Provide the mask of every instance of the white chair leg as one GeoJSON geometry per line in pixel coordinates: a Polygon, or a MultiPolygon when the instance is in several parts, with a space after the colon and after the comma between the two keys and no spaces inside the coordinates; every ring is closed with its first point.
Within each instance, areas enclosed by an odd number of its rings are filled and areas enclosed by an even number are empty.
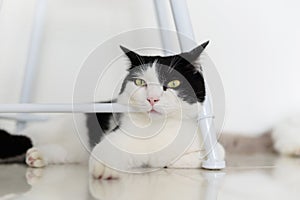
{"type": "MultiPolygon", "coordinates": [[[[213,116],[212,108],[210,102],[210,97],[209,90],[207,90],[207,94],[205,102],[203,104],[203,109],[199,116],[198,121],[202,136],[204,140],[205,149],[207,153],[207,160],[203,162],[202,167],[206,169],[222,169],[226,166],[225,162],[219,153],[216,149],[218,145],[216,133],[213,116]]],[[[187,51],[193,48],[192,42],[187,42],[187,37],[191,40],[195,41],[195,37],[190,19],[187,5],[185,0],[169,0],[170,3],[177,32],[180,45],[182,51],[187,51]]],[[[167,16],[164,16],[162,9],[158,9],[158,7],[162,8],[166,7],[166,3],[162,0],[155,0],[156,8],[156,12],[158,17],[159,25],[162,26],[166,23],[162,20],[166,20],[167,16]]],[[[168,44],[168,42],[163,42],[164,46],[168,44]]],[[[170,27],[159,27],[165,29],[170,27]]],[[[168,48],[167,45],[163,47],[168,48]]],[[[164,40],[165,37],[161,38],[164,40]]]]}
{"type": "MultiPolygon", "coordinates": [[[[38,68],[37,64],[39,53],[42,34],[43,32],[43,28],[45,17],[46,6],[47,0],[38,0],[37,3],[36,8],[36,12],[33,20],[34,20],[31,34],[30,39],[29,47],[28,49],[26,65],[25,67],[20,98],[20,103],[28,103],[31,101],[33,90],[34,81],[35,81],[38,68]]],[[[18,121],[17,124],[17,131],[24,129],[26,125],[26,121],[18,121]]],[[[26,118],[27,114],[18,113],[21,118],[26,118]]]]}
{"type": "Polygon", "coordinates": [[[207,95],[207,98],[204,103],[202,111],[199,115],[198,122],[201,132],[205,147],[207,160],[203,161],[202,166],[203,168],[208,169],[222,169],[226,167],[225,161],[220,153],[221,152],[216,149],[218,146],[217,135],[216,133],[214,121],[214,117],[211,111],[210,98],[209,100],[210,95],[207,95]]]}

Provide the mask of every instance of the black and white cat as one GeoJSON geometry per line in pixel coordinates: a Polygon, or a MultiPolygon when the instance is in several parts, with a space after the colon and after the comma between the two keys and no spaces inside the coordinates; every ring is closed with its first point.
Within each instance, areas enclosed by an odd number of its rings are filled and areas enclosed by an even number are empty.
{"type": "MultiPolygon", "coordinates": [[[[118,173],[113,168],[119,167],[123,170],[145,167],[156,168],[165,167],[188,168],[200,168],[201,164],[200,154],[205,155],[202,146],[202,140],[197,123],[197,118],[206,94],[200,63],[196,62],[209,42],[205,42],[189,52],[171,56],[142,56],[121,46],[130,61],[127,75],[123,82],[118,97],[114,102],[131,106],[140,111],[135,113],[109,114],[105,113],[89,114],[76,114],[76,122],[81,121],[77,125],[80,132],[80,137],[76,136],[73,126],[73,115],[66,115],[52,119],[44,123],[37,123],[31,124],[20,134],[30,138],[28,143],[32,143],[32,148],[28,149],[26,155],[26,163],[32,167],[43,167],[49,164],[70,163],[80,163],[89,162],[89,170],[93,177],[103,179],[118,178],[118,173]],[[160,151],[173,143],[178,145],[171,146],[167,153],[160,151]],[[89,144],[87,149],[92,151],[90,156],[83,144],[89,144]],[[101,129],[92,128],[100,124],[101,129]],[[185,137],[191,139],[185,141],[185,137]],[[108,163],[108,167],[102,163],[108,163]]],[[[220,159],[224,159],[225,155],[224,149],[220,144],[216,144],[221,157],[220,159]]]]}

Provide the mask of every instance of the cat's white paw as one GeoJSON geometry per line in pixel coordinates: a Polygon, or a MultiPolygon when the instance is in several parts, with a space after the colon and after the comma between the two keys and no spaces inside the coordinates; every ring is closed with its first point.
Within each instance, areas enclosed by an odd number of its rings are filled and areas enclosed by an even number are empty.
{"type": "Polygon", "coordinates": [[[26,164],[31,167],[35,167],[38,168],[46,166],[46,162],[44,158],[43,157],[43,156],[37,148],[33,147],[34,148],[31,148],[27,151],[26,156],[26,164]]]}
{"type": "Polygon", "coordinates": [[[299,148],[295,150],[293,154],[294,154],[294,156],[300,157],[300,146],[299,148]]]}
{"type": "Polygon", "coordinates": [[[283,155],[292,156],[300,156],[300,125],[299,127],[300,116],[295,117],[289,118],[280,123],[276,126],[274,128],[272,132],[272,138],[274,142],[274,147],[276,151],[283,155]]]}
{"type": "Polygon", "coordinates": [[[286,145],[279,143],[275,143],[274,148],[275,146],[276,151],[280,153],[282,155],[291,156],[300,157],[300,145],[296,145],[286,144],[286,145]]]}
{"type": "Polygon", "coordinates": [[[281,155],[285,155],[290,156],[300,157],[300,143],[298,139],[294,137],[295,138],[289,137],[291,138],[287,138],[290,136],[288,136],[284,138],[284,136],[281,136],[280,139],[275,140],[274,142],[274,146],[275,150],[281,154],[281,155]]]}
{"type": "Polygon", "coordinates": [[[118,172],[113,169],[110,168],[106,166],[99,161],[95,160],[96,159],[91,158],[89,166],[90,174],[91,174],[93,178],[98,179],[106,180],[117,179],[119,178],[119,176],[118,172]]]}

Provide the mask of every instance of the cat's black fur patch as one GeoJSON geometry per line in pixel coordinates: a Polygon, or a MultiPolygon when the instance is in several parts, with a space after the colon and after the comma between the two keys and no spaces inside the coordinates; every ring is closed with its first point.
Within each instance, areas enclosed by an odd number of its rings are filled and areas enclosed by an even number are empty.
{"type": "MultiPolygon", "coordinates": [[[[112,129],[114,130],[115,129],[118,127],[117,124],[116,120],[114,117],[113,113],[88,113],[86,114],[87,118],[87,124],[89,140],[89,144],[92,149],[96,144],[98,144],[106,132],[112,129]],[[114,122],[116,123],[111,123],[114,122]],[[111,125],[114,124],[116,125],[111,125]]],[[[113,101],[99,102],[102,103],[115,103],[115,100],[111,100],[113,101]]]]}
{"type": "Polygon", "coordinates": [[[177,65],[172,68],[175,70],[170,70],[170,67],[162,64],[156,64],[157,68],[156,68],[158,75],[159,80],[162,85],[164,90],[170,89],[172,89],[167,87],[167,85],[170,81],[175,80],[179,80],[181,84],[177,87],[172,90],[177,90],[178,94],[178,95],[182,100],[187,102],[191,104],[198,102],[203,102],[205,99],[205,87],[204,80],[202,75],[198,70],[197,72],[193,66],[187,66],[191,64],[185,60],[180,58],[177,59],[180,59],[182,63],[177,65]]]}
{"type": "Polygon", "coordinates": [[[205,84],[203,76],[199,69],[201,69],[201,66],[194,66],[197,65],[201,65],[195,62],[208,44],[208,42],[206,42],[191,51],[171,56],[143,56],[136,53],[126,48],[121,46],[121,48],[125,53],[129,59],[131,63],[128,70],[129,72],[124,81],[121,88],[120,95],[124,90],[128,81],[133,81],[135,77],[136,77],[148,68],[153,66],[153,63],[157,63],[155,65],[159,80],[162,85],[164,91],[168,90],[167,83],[170,81],[175,80],[179,80],[181,83],[179,87],[174,89],[178,91],[178,96],[185,101],[191,104],[198,102],[202,103],[205,99],[206,94],[205,89],[205,84]]]}
{"type": "Polygon", "coordinates": [[[18,135],[12,135],[8,133],[8,132],[4,130],[0,130],[0,159],[5,159],[19,156],[25,154],[28,149],[32,147],[32,142],[29,137],[18,135]]]}
{"type": "Polygon", "coordinates": [[[113,115],[111,114],[113,113],[87,113],[87,123],[89,140],[89,144],[92,149],[96,144],[98,144],[105,133],[109,128],[110,121],[113,115]]]}

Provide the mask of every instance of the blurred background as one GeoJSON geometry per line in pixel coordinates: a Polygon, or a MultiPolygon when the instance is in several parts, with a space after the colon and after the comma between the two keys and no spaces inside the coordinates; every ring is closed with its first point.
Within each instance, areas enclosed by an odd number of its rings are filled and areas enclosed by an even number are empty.
{"type": "MultiPolygon", "coordinates": [[[[226,117],[224,132],[229,132],[253,135],[259,134],[270,129],[280,120],[286,117],[300,112],[300,97],[299,86],[300,62],[299,55],[300,39],[299,13],[300,4],[297,0],[257,0],[249,1],[227,0],[218,1],[202,0],[187,0],[191,18],[196,37],[198,43],[211,40],[207,52],[214,62],[222,79],[226,96],[226,117]]],[[[31,101],[37,103],[70,103],[72,99],[73,84],[82,63],[91,51],[98,45],[117,34],[134,29],[149,27],[158,28],[153,0],[48,0],[45,12],[44,22],[37,62],[38,68],[31,101]]],[[[0,0],[0,103],[18,103],[20,98],[22,84],[36,8],[36,0],[0,0]]],[[[2,122],[1,127],[9,129],[15,127],[13,122],[2,122]]],[[[120,70],[115,76],[122,75],[124,71],[120,70]]]]}

